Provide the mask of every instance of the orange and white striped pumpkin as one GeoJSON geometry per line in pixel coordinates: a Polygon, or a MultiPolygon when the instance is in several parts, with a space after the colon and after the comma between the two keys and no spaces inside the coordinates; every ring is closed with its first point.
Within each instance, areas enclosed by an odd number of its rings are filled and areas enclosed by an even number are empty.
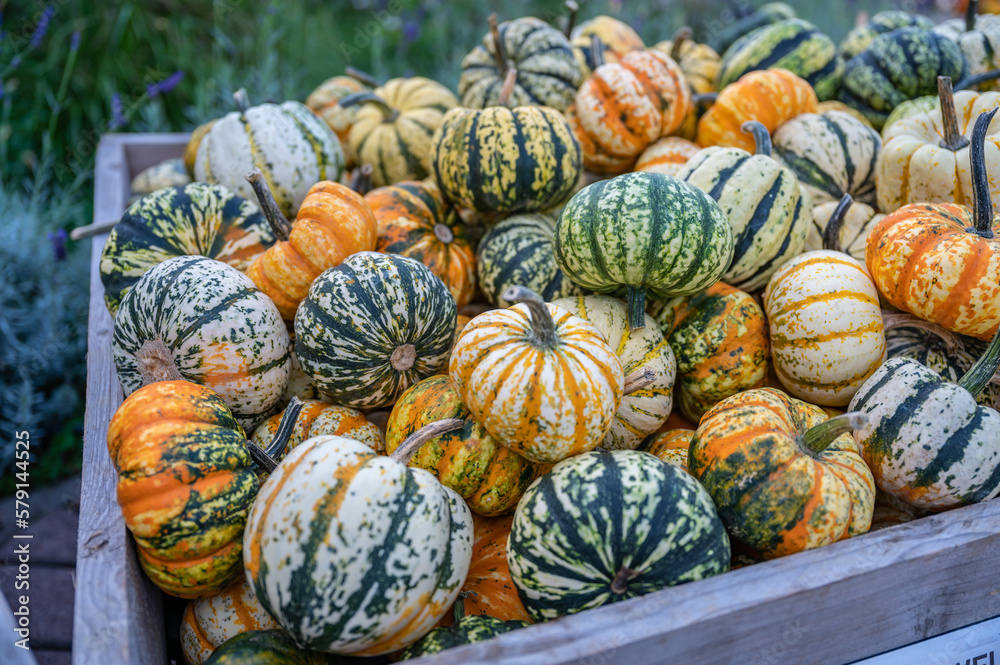
{"type": "Polygon", "coordinates": [[[278,623],[266,612],[257,599],[245,576],[241,576],[217,595],[191,600],[185,610],[180,629],[180,638],[183,655],[187,665],[202,665],[218,647],[231,638],[248,631],[278,629],[278,623]]]}
{"type": "Polygon", "coordinates": [[[764,294],[764,304],[769,324],[774,366],[777,376],[790,393],[811,403],[827,406],[845,406],[867,378],[879,368],[886,358],[886,342],[877,289],[866,268],[848,255],[830,250],[818,250],[801,255],[787,263],[771,277],[764,294]]]}
{"type": "Polygon", "coordinates": [[[646,438],[640,449],[654,455],[662,461],[686,471],[690,446],[695,434],[695,430],[674,429],[653,434],[646,438]]]}
{"type": "Polygon", "coordinates": [[[684,167],[690,158],[699,152],[701,148],[693,142],[686,139],[674,136],[669,136],[658,140],[643,151],[640,155],[634,167],[634,171],[654,172],[675,177],[684,167]]]}

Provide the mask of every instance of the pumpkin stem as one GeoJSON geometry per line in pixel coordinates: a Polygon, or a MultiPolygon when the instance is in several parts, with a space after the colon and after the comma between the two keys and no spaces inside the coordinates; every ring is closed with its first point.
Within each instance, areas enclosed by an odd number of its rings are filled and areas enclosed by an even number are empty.
{"type": "Polygon", "coordinates": [[[622,595],[627,591],[627,581],[637,576],[640,572],[623,566],[616,574],[611,583],[610,588],[613,594],[622,595]]]}
{"type": "Polygon", "coordinates": [[[292,226],[285,217],[278,206],[260,169],[256,167],[250,173],[245,176],[253,188],[261,209],[275,236],[278,241],[285,241],[289,239],[292,226]]]}
{"type": "Polygon", "coordinates": [[[596,35],[592,35],[590,49],[591,60],[593,61],[593,69],[596,69],[606,63],[604,42],[596,35]]]}
{"type": "Polygon", "coordinates": [[[354,105],[371,103],[376,105],[383,112],[383,123],[392,123],[396,121],[399,116],[399,111],[391,106],[381,97],[370,91],[360,91],[349,95],[340,100],[339,104],[343,109],[354,105]]]}
{"type": "Polygon", "coordinates": [[[250,107],[249,98],[245,88],[241,88],[232,94],[237,109],[241,114],[246,112],[250,107]]]}
{"type": "Polygon", "coordinates": [[[968,391],[974,398],[979,396],[983,390],[993,379],[1000,365],[1000,331],[998,331],[984,353],[956,384],[968,391]]]}
{"type": "Polygon", "coordinates": [[[494,58],[501,76],[505,76],[507,71],[508,64],[503,41],[499,32],[497,13],[492,13],[489,18],[490,32],[491,33],[494,47],[494,58]]]}
{"type": "Polygon", "coordinates": [[[710,106],[715,103],[719,95],[719,92],[708,92],[706,93],[701,93],[693,95],[692,100],[694,108],[701,108],[706,106],[710,106]]]}
{"type": "Polygon", "coordinates": [[[885,332],[898,328],[916,328],[924,330],[940,338],[944,343],[949,354],[953,353],[963,348],[958,335],[945,329],[938,325],[924,320],[911,314],[882,310],[883,328],[885,332]]]}
{"type": "Polygon", "coordinates": [[[170,350],[161,339],[151,339],[144,342],[136,354],[137,366],[144,385],[162,381],[180,380],[184,378],[177,368],[170,350]]]}
{"type": "Polygon", "coordinates": [[[454,235],[451,229],[447,225],[440,223],[435,223],[433,230],[434,234],[437,239],[444,244],[448,244],[454,241],[454,235]]]}
{"type": "Polygon", "coordinates": [[[555,330],[555,325],[550,312],[545,302],[538,294],[524,286],[512,286],[505,290],[501,296],[504,301],[524,304],[529,310],[531,322],[531,332],[529,336],[529,342],[544,349],[551,349],[555,347],[558,341],[555,330]]]}
{"type": "Polygon", "coordinates": [[[407,466],[412,458],[425,443],[443,434],[460,429],[464,426],[466,421],[462,419],[455,418],[442,420],[431,423],[420,428],[404,440],[388,457],[407,466]]]}
{"type": "Polygon", "coordinates": [[[637,330],[645,327],[645,289],[637,286],[629,286],[627,289],[627,303],[630,326],[631,330],[637,330]]]}
{"type": "Polygon", "coordinates": [[[994,237],[993,228],[994,219],[989,180],[985,155],[985,135],[998,108],[994,108],[982,113],[977,119],[973,130],[970,151],[970,162],[972,174],[973,194],[973,214],[975,221],[975,227],[966,230],[989,240],[994,237]]]}
{"type": "Polygon", "coordinates": [[[951,77],[943,76],[937,78],[939,100],[941,109],[944,137],[939,146],[953,151],[957,151],[969,145],[969,140],[964,137],[959,130],[954,101],[951,77]]]}
{"type": "Polygon", "coordinates": [[[366,163],[356,169],[352,176],[350,188],[361,195],[367,194],[372,188],[372,181],[373,165],[366,163]]]}
{"type": "Polygon", "coordinates": [[[965,90],[973,88],[983,83],[1000,78],[1000,69],[995,69],[968,77],[964,79],[954,86],[954,90],[965,90]]]}
{"type": "Polygon", "coordinates": [[[416,357],[416,350],[413,344],[408,343],[396,347],[390,356],[390,363],[394,370],[401,372],[405,372],[412,368],[415,363],[416,357]]]}
{"type": "Polygon", "coordinates": [[[505,77],[498,97],[497,105],[501,107],[505,107],[509,105],[510,101],[516,81],[517,75],[517,70],[511,66],[506,71],[505,77]]]}
{"type": "Polygon", "coordinates": [[[820,453],[833,443],[839,436],[865,426],[868,422],[868,416],[861,412],[849,412],[832,418],[811,428],[799,437],[800,444],[806,449],[814,453],[820,453]]]}
{"type": "Polygon", "coordinates": [[[741,132],[752,134],[755,142],[755,154],[760,155],[771,156],[772,152],[772,147],[770,134],[765,125],[758,121],[746,121],[741,126],[741,132]]]}
{"type": "Polygon", "coordinates": [[[849,193],[845,193],[840,200],[830,217],[824,230],[822,241],[822,249],[843,252],[843,250],[840,240],[840,236],[844,221],[845,216],[847,211],[854,202],[852,197],[849,193]]]}
{"type": "Polygon", "coordinates": [[[653,369],[649,367],[643,367],[625,376],[623,395],[628,395],[647,387],[653,383],[659,378],[659,374],[653,369]]]}
{"type": "Polygon", "coordinates": [[[348,65],[345,69],[345,74],[349,77],[354,79],[372,88],[380,87],[382,83],[376,79],[370,74],[364,71],[348,65]]]}
{"type": "Polygon", "coordinates": [[[269,474],[273,472],[277,465],[276,457],[284,450],[294,431],[296,422],[304,405],[300,399],[293,397],[284,411],[274,436],[265,449],[261,449],[252,443],[248,442],[248,447],[251,457],[255,464],[269,474]]]}
{"type": "Polygon", "coordinates": [[[670,58],[676,62],[679,62],[681,55],[681,49],[685,42],[690,41],[693,37],[693,30],[688,26],[683,26],[676,31],[672,39],[673,40],[672,47],[669,54],[670,58]]]}
{"type": "Polygon", "coordinates": [[[571,36],[572,31],[575,26],[579,7],[578,3],[573,0],[568,0],[563,4],[569,12],[567,23],[563,34],[569,39],[571,36]]]}
{"type": "Polygon", "coordinates": [[[457,625],[460,620],[464,618],[465,614],[464,605],[464,599],[468,596],[468,592],[463,591],[459,593],[457,598],[453,605],[453,613],[454,623],[457,625]]]}
{"type": "Polygon", "coordinates": [[[965,17],[965,32],[970,32],[974,30],[977,22],[978,4],[978,0],[969,0],[965,17]]]}

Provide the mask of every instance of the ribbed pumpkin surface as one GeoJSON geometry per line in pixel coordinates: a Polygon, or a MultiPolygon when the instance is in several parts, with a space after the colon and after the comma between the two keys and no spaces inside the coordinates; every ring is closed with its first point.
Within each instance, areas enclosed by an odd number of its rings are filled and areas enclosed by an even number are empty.
{"type": "MultiPolygon", "coordinates": [[[[867,237],[885,215],[876,212],[874,208],[863,203],[854,202],[845,214],[839,237],[839,249],[864,264],[867,237]]],[[[813,223],[806,240],[804,251],[810,251],[823,249],[823,236],[831,217],[838,205],[838,201],[828,201],[813,207],[813,223]]]]}
{"type": "Polygon", "coordinates": [[[933,28],[934,24],[930,18],[920,15],[898,10],[886,10],[874,14],[868,22],[851,30],[839,44],[838,51],[842,58],[848,60],[864,50],[874,39],[883,34],[902,27],[915,27],[926,30],[933,28]]]}
{"type": "Polygon", "coordinates": [[[678,63],[691,86],[694,93],[700,94],[718,91],[716,85],[722,59],[710,45],[698,43],[689,39],[684,39],[675,55],[674,42],[670,40],[657,43],[653,48],[669,55],[678,63]]]}
{"type": "MultiPolygon", "coordinates": [[[[1000,65],[1000,17],[993,13],[984,13],[977,16],[972,30],[966,30],[966,22],[964,18],[945,21],[933,28],[934,32],[950,39],[958,45],[966,61],[966,76],[973,76],[997,69],[1000,65]]],[[[982,83],[979,90],[1000,90],[1000,84],[996,80],[982,83]]]]}
{"type": "Polygon", "coordinates": [[[330,665],[333,659],[322,653],[300,649],[293,640],[284,631],[274,629],[248,632],[234,637],[219,647],[205,665],[245,665],[249,663],[267,663],[271,665],[330,665]]]}
{"type": "Polygon", "coordinates": [[[672,136],[659,139],[640,154],[634,166],[635,171],[655,172],[665,175],[676,176],[684,167],[689,159],[702,150],[697,144],[682,138],[672,136]]]}
{"type": "Polygon", "coordinates": [[[514,515],[502,517],[483,517],[473,514],[474,538],[471,562],[468,575],[462,589],[467,595],[464,600],[464,612],[469,615],[488,615],[505,621],[516,620],[529,622],[531,621],[518,595],[518,591],[511,579],[507,556],[507,545],[514,515]]]}
{"type": "MultiPolygon", "coordinates": [[[[275,457],[278,462],[291,450],[309,438],[321,435],[339,436],[355,440],[365,444],[377,452],[381,453],[385,452],[385,438],[381,430],[358,410],[316,400],[305,400],[287,444],[275,457]]],[[[265,450],[277,433],[284,412],[282,411],[264,422],[255,430],[250,442],[260,448],[265,450]]]]}
{"type": "Polygon", "coordinates": [[[185,661],[188,665],[202,665],[220,645],[237,635],[250,631],[278,629],[278,625],[261,606],[244,576],[240,575],[234,582],[217,595],[192,600],[186,607],[180,628],[180,639],[185,661]]]}
{"type": "Polygon", "coordinates": [[[436,628],[416,643],[408,647],[401,654],[399,660],[403,661],[430,655],[458,646],[486,641],[500,635],[530,624],[523,621],[505,621],[484,615],[463,616],[451,626],[436,628]]]}
{"type": "Polygon", "coordinates": [[[355,106],[342,107],[339,103],[341,99],[358,92],[370,91],[369,87],[356,79],[349,76],[335,76],[326,80],[311,92],[305,101],[305,105],[318,114],[336,135],[345,154],[345,165],[349,168],[357,164],[357,156],[350,148],[348,139],[350,130],[359,107],[355,106]]]}
{"type": "Polygon", "coordinates": [[[616,63],[629,52],[645,49],[645,45],[637,33],[627,24],[610,16],[600,15],[574,26],[570,38],[574,54],[586,78],[599,66],[593,59],[593,38],[598,36],[602,45],[603,60],[607,63],[616,63]]]}
{"type": "Polygon", "coordinates": [[[644,441],[640,449],[653,455],[662,461],[672,465],[687,472],[687,464],[690,446],[695,433],[693,430],[668,430],[668,431],[652,434],[644,441]]]}

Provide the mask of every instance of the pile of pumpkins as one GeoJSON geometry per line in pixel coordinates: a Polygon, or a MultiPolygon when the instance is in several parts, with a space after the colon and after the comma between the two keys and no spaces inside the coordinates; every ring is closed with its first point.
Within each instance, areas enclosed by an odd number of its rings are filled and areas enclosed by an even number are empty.
{"type": "Polygon", "coordinates": [[[650,49],[622,22],[605,15],[562,30],[533,17],[497,22],[463,61],[458,94],[421,76],[379,82],[356,70],[323,82],[305,102],[251,105],[241,90],[235,112],[195,129],[183,159],[154,167],[134,181],[136,200],[107,238],[100,265],[108,310],[114,316],[113,357],[126,398],[108,426],[108,450],[119,475],[118,498],[146,574],[165,593],[191,599],[181,631],[186,662],[341,662],[349,656],[415,657],[832,542],[1000,494],[1000,335],[1000,247],[993,218],[1000,201],[1000,96],[994,74],[1000,62],[1000,16],[978,15],[973,1],[968,18],[935,26],[924,16],[880,12],[837,44],[782,3],[767,4],[720,35],[716,47],[696,42],[686,27],[650,49]]]}

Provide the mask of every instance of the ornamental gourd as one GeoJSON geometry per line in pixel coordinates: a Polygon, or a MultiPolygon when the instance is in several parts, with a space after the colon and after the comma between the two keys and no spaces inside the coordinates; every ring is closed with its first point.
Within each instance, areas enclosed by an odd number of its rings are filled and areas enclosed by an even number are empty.
{"type": "MultiPolygon", "coordinates": [[[[600,15],[572,27],[568,36],[576,59],[586,80],[602,63],[618,63],[624,56],[633,51],[644,50],[645,46],[640,36],[627,24],[610,16],[600,15]]],[[[570,23],[575,21],[576,9],[575,5],[567,5],[571,12],[570,23]]]]}
{"type": "Polygon", "coordinates": [[[130,183],[130,197],[129,202],[130,206],[141,198],[158,190],[170,187],[182,187],[192,182],[190,175],[186,171],[182,158],[172,158],[161,162],[145,169],[135,176],[130,183]]]}
{"type": "Polygon", "coordinates": [[[532,461],[549,463],[596,448],[612,424],[623,394],[625,376],[618,356],[591,324],[558,306],[544,303],[538,295],[523,287],[512,287],[503,296],[505,300],[522,303],[508,309],[485,312],[474,318],[459,336],[451,353],[449,373],[456,391],[473,415],[497,441],[532,461]]]}
{"type": "Polygon", "coordinates": [[[252,588],[242,574],[235,581],[218,594],[191,600],[185,609],[180,628],[180,641],[185,662],[189,665],[203,665],[216,649],[228,640],[240,634],[252,631],[278,629],[278,625],[263,608],[257,600],[252,588]]]}
{"type": "Polygon", "coordinates": [[[972,165],[974,209],[951,203],[917,203],[906,205],[881,220],[868,237],[866,248],[866,262],[879,291],[892,306],[938,324],[947,330],[989,340],[1000,324],[1000,245],[995,235],[1000,229],[995,222],[986,163],[985,137],[997,107],[979,115],[974,128],[969,154],[972,165]]]}
{"type": "Polygon", "coordinates": [[[716,82],[721,64],[721,59],[718,53],[709,45],[695,42],[692,38],[693,34],[692,30],[686,26],[681,28],[674,34],[673,39],[657,43],[653,48],[669,55],[680,67],[688,81],[694,93],[699,94],[717,92],[716,82]]]}
{"type": "Polygon", "coordinates": [[[360,442],[336,436],[313,437],[290,452],[271,474],[250,511],[244,538],[244,567],[259,601],[297,643],[307,648],[339,654],[378,655],[401,649],[425,635],[444,615],[455,600],[469,568],[473,531],[471,513],[459,495],[440,484],[429,472],[405,466],[405,458],[415,447],[402,445],[393,457],[382,457],[360,442]]]}
{"type": "Polygon", "coordinates": [[[844,194],[840,201],[830,201],[817,205],[813,210],[813,223],[804,247],[805,251],[811,251],[823,249],[825,237],[830,236],[828,243],[838,251],[842,251],[864,264],[867,239],[870,233],[885,216],[866,204],[853,201],[850,194],[844,194]]]}
{"type": "Polygon", "coordinates": [[[869,46],[878,36],[902,27],[914,27],[929,31],[935,25],[929,17],[898,10],[886,10],[874,14],[868,22],[852,29],[839,44],[838,49],[839,54],[845,61],[849,60],[869,46]]]}
{"type": "Polygon", "coordinates": [[[634,171],[659,173],[663,175],[677,176],[684,168],[688,161],[702,149],[698,145],[686,139],[674,136],[661,138],[651,145],[640,154],[634,166],[634,171]]]}
{"type": "Polygon", "coordinates": [[[529,625],[527,621],[513,620],[505,621],[486,615],[468,615],[464,613],[463,599],[459,597],[454,606],[454,619],[452,625],[437,627],[417,642],[406,648],[399,657],[400,661],[431,655],[458,646],[486,641],[500,635],[529,625]]]}
{"type": "Polygon", "coordinates": [[[200,256],[179,256],[160,263],[145,273],[126,294],[116,315],[112,342],[115,365],[124,393],[128,396],[143,386],[159,381],[183,379],[209,387],[224,400],[242,426],[249,431],[270,414],[283,394],[290,372],[290,343],[288,333],[273,302],[255,288],[250,279],[231,266],[200,256]]]}
{"type": "Polygon", "coordinates": [[[561,462],[529,488],[515,513],[508,545],[508,559],[512,576],[531,619],[539,621],[572,614],[725,572],[730,562],[729,539],[707,492],[690,475],[641,451],[622,450],[581,454],[561,462]]]}
{"type": "Polygon", "coordinates": [[[337,136],[345,155],[345,168],[353,168],[357,163],[357,157],[351,148],[348,140],[351,127],[359,109],[357,105],[343,107],[339,102],[354,93],[369,92],[380,84],[369,75],[351,67],[345,67],[345,74],[332,77],[324,81],[312,91],[305,101],[305,105],[318,114],[337,136]]]}
{"type": "Polygon", "coordinates": [[[197,159],[197,154],[202,140],[216,120],[211,120],[196,127],[192,131],[188,143],[185,148],[184,154],[182,158],[186,171],[193,180],[194,177],[195,163],[197,159]]]}
{"type": "Polygon", "coordinates": [[[687,462],[691,443],[695,434],[695,430],[675,429],[652,434],[643,441],[640,450],[650,453],[662,461],[672,465],[687,472],[687,462]]]}
{"type": "MultiPolygon", "coordinates": [[[[932,31],[955,41],[966,60],[966,76],[970,77],[985,73],[1000,67],[1000,18],[994,14],[977,16],[978,0],[969,0],[964,18],[948,20],[934,27],[932,31]]],[[[983,89],[997,91],[1000,84],[992,82],[983,89]]]]}
{"type": "MultiPolygon", "coordinates": [[[[283,459],[286,454],[306,440],[321,435],[339,436],[355,440],[367,445],[377,452],[385,453],[385,438],[381,430],[358,410],[317,400],[303,400],[301,410],[295,421],[294,428],[290,434],[284,447],[270,455],[277,461],[283,459]]],[[[251,444],[263,449],[277,436],[285,411],[281,411],[258,426],[250,440],[251,444]]]]}
{"type": "Polygon", "coordinates": [[[761,27],[796,17],[795,9],[787,4],[780,2],[771,2],[765,4],[734,21],[719,32],[711,41],[712,46],[718,53],[724,53],[732,44],[745,35],[761,27]]]}
{"type": "Polygon", "coordinates": [[[212,656],[207,660],[205,665],[345,665],[348,659],[333,657],[323,653],[301,649],[286,632],[278,629],[245,632],[229,639],[213,652],[212,656]]]}
{"type": "Polygon", "coordinates": [[[507,556],[507,545],[514,515],[499,517],[482,517],[473,513],[474,533],[472,556],[468,575],[461,591],[465,596],[464,605],[465,612],[470,615],[488,615],[504,621],[531,621],[521,601],[516,587],[511,579],[507,556]]]}
{"type": "Polygon", "coordinates": [[[829,419],[820,408],[792,398],[773,388],[760,388],[735,395],[718,404],[704,416],[692,442],[687,469],[707,489],[730,533],[768,559],[811,549],[869,531],[876,493],[874,479],[849,432],[862,426],[866,416],[852,412],[829,419]]]}
{"type": "Polygon", "coordinates": [[[390,406],[411,385],[445,368],[455,334],[457,311],[455,302],[446,286],[424,264],[402,256],[360,252],[349,257],[338,266],[326,271],[312,284],[295,317],[296,353],[303,370],[322,392],[340,404],[364,409],[390,406]]]}
{"type": "Polygon", "coordinates": [[[241,271],[275,242],[274,235],[266,220],[253,203],[237,196],[224,187],[202,183],[193,183],[184,186],[164,188],[145,196],[130,207],[111,231],[102,251],[100,265],[105,302],[110,313],[114,316],[125,294],[148,269],[172,257],[187,255],[200,255],[226,263],[241,271]]]}
{"type": "Polygon", "coordinates": [[[573,281],[584,288],[601,293],[626,292],[630,324],[633,329],[645,326],[645,301],[647,293],[658,299],[694,293],[716,282],[729,265],[733,251],[733,234],[724,212],[707,193],[676,178],[655,173],[630,173],[608,180],[595,182],[578,192],[563,209],[557,224],[555,251],[558,265],[573,281]]]}

